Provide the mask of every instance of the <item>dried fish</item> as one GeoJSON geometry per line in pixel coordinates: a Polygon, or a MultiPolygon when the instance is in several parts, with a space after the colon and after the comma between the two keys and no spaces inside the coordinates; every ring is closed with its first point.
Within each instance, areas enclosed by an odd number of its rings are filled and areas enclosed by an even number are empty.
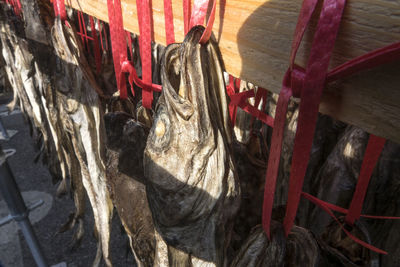
{"type": "Polygon", "coordinates": [[[145,148],[148,130],[134,120],[129,114],[122,112],[110,112],[105,115],[105,122],[107,134],[107,180],[111,193],[111,198],[129,238],[132,251],[139,266],[153,266],[155,253],[155,232],[151,213],[148,205],[143,175],[143,153],[145,148]]]}
{"type": "Polygon", "coordinates": [[[199,26],[190,31],[182,44],[172,44],[167,47],[162,64],[163,91],[157,104],[154,121],[146,144],[144,163],[147,196],[156,229],[168,246],[169,265],[182,266],[224,266],[226,262],[226,251],[230,238],[233,218],[237,211],[240,203],[240,192],[231,149],[232,136],[229,118],[226,92],[223,77],[223,68],[216,42],[212,39],[203,46],[198,43],[204,28],[199,26]]]}
{"type": "Polygon", "coordinates": [[[108,266],[112,265],[109,253],[110,223],[113,208],[106,182],[105,163],[105,133],[102,110],[99,95],[103,94],[96,82],[93,74],[83,54],[82,48],[77,38],[76,32],[73,26],[69,27],[65,26],[58,17],[52,30],[52,42],[58,57],[57,64],[57,72],[55,75],[59,111],[62,116],[66,130],[71,132],[70,136],[72,144],[76,157],[79,162],[83,185],[88,195],[94,214],[96,231],[99,239],[98,250],[94,264],[99,265],[102,250],[104,260],[108,266]]]}
{"type": "Polygon", "coordinates": [[[246,266],[250,267],[255,266],[305,266],[318,266],[319,260],[319,247],[317,242],[309,231],[303,228],[296,226],[294,226],[290,234],[286,238],[281,224],[274,221],[271,222],[271,240],[269,240],[261,226],[257,226],[250,235],[233,261],[231,265],[233,267],[246,266]]]}

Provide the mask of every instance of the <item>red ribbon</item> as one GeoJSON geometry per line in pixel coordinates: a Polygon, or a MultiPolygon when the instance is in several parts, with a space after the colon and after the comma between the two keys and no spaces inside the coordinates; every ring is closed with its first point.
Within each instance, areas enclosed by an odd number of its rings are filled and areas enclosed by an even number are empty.
{"type": "Polygon", "coordinates": [[[121,65],[127,58],[125,38],[123,26],[121,6],[120,0],[107,0],[108,13],[110,30],[110,34],[114,66],[116,77],[117,83],[117,87],[120,93],[120,99],[127,99],[127,91],[126,84],[125,75],[120,75],[121,71],[121,65]]]}
{"type": "Polygon", "coordinates": [[[292,89],[292,74],[295,67],[294,62],[301,41],[307,26],[316,7],[318,0],[304,0],[300,13],[293,40],[289,68],[284,77],[281,91],[277,103],[276,112],[271,140],[271,144],[265,183],[263,207],[263,213],[262,222],[264,230],[270,239],[270,225],[275,191],[282,145],[284,129],[286,118],[287,109],[290,98],[293,94],[292,89]]]}
{"type": "Polygon", "coordinates": [[[68,18],[67,17],[65,6],[64,0],[54,0],[53,3],[55,14],[56,18],[58,15],[62,21],[64,21],[68,18]]]}
{"type": "Polygon", "coordinates": [[[345,220],[349,225],[353,225],[356,220],[360,218],[362,207],[372,173],[383,149],[386,139],[370,134],[368,143],[364,157],[361,169],[357,182],[356,189],[352,201],[350,205],[349,212],[346,217],[345,220]]]}
{"type": "Polygon", "coordinates": [[[20,16],[22,12],[22,7],[20,1],[21,0],[6,0],[5,2],[9,4],[13,7],[14,12],[16,16],[20,16]]]}
{"type": "Polygon", "coordinates": [[[310,155],[318,113],[319,104],[323,89],[330,59],[339,27],[343,10],[345,5],[345,0],[325,0],[321,12],[320,17],[312,46],[308,63],[306,69],[303,85],[301,89],[301,100],[299,110],[299,115],[297,129],[294,144],[290,177],[289,184],[288,199],[285,218],[284,219],[284,227],[286,235],[288,235],[294,223],[301,194],[302,187],[310,155]]]}
{"type": "MultiPolygon", "coordinates": [[[[209,4],[209,0],[198,0],[194,2],[194,5],[193,10],[191,15],[189,27],[191,28],[197,25],[202,25],[204,21],[207,14],[208,4],[209,4]]],[[[213,24],[215,19],[216,7],[216,0],[213,0],[213,4],[209,19],[207,23],[206,27],[199,41],[199,43],[204,44],[208,41],[211,36],[213,24]]]]}
{"type": "Polygon", "coordinates": [[[142,77],[143,81],[142,92],[142,105],[146,108],[151,109],[152,102],[153,98],[153,94],[151,86],[152,82],[152,66],[151,61],[152,57],[151,52],[151,29],[150,8],[150,4],[149,0],[145,0],[141,1],[136,1],[138,13],[139,27],[140,37],[139,35],[140,49],[140,56],[142,64],[142,77]]]}
{"type": "Polygon", "coordinates": [[[363,246],[371,250],[381,254],[387,254],[387,252],[373,246],[361,240],[355,236],[350,233],[339,220],[333,213],[331,209],[328,207],[334,206],[334,205],[324,202],[308,194],[303,192],[302,195],[304,197],[320,207],[326,212],[338,223],[341,228],[346,234],[348,236],[354,241],[363,246]]]}
{"type": "Polygon", "coordinates": [[[191,7],[191,1],[189,0],[183,0],[183,10],[184,28],[184,34],[186,35],[190,28],[189,27],[190,23],[191,7]]]}
{"type": "Polygon", "coordinates": [[[167,45],[168,45],[175,42],[174,31],[173,16],[172,5],[171,0],[164,0],[164,9],[165,25],[166,37],[166,41],[167,45]]]}

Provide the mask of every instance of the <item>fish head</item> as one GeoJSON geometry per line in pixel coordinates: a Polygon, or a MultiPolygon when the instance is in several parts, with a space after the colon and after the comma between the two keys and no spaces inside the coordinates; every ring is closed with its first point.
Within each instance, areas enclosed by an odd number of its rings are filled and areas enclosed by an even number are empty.
{"type": "MultiPolygon", "coordinates": [[[[215,41],[211,40],[204,45],[199,44],[199,40],[204,30],[203,26],[195,26],[187,35],[183,43],[169,45],[166,49],[162,62],[161,74],[163,86],[163,91],[157,104],[153,125],[150,132],[145,153],[145,164],[154,164],[150,161],[157,162],[157,166],[166,170],[179,181],[187,184],[189,177],[207,164],[210,155],[216,148],[218,135],[223,141],[223,150],[227,149],[231,142],[232,134],[229,117],[227,97],[223,74],[223,66],[219,50],[215,41]]],[[[148,168],[148,177],[154,177],[155,168],[148,168]]]]}

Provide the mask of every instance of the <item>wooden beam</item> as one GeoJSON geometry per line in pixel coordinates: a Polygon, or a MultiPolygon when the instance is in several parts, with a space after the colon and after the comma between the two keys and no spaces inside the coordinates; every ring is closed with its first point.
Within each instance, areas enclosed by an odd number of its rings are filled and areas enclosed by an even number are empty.
{"type": "MultiPolygon", "coordinates": [[[[252,82],[278,94],[283,76],[287,68],[292,38],[302,0],[228,0],[220,0],[217,4],[217,15],[213,30],[215,36],[219,42],[224,61],[228,72],[235,76],[252,82]]],[[[325,90],[320,107],[320,111],[342,121],[358,126],[369,132],[400,143],[400,63],[395,63],[381,67],[357,75],[329,86],[325,90]]],[[[330,67],[334,67],[352,58],[400,40],[400,2],[388,0],[352,0],[347,3],[330,67]]],[[[67,0],[66,3],[74,8],[96,17],[104,21],[108,21],[106,0],[67,0]]],[[[152,0],[153,38],[156,42],[165,44],[165,36],[163,6],[163,0],[152,0]]],[[[127,31],[138,33],[136,2],[132,0],[122,0],[124,26],[127,31]]],[[[181,0],[173,0],[173,9],[176,41],[183,41],[183,16],[181,0]]],[[[305,66],[317,18],[314,18],[311,28],[305,35],[296,63],[305,66]]]]}

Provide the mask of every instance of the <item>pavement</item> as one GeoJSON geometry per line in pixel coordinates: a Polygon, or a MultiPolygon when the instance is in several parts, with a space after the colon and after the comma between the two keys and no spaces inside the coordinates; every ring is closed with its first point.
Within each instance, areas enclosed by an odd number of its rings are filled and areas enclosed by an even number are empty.
{"type": "MultiPolygon", "coordinates": [[[[61,226],[67,221],[69,216],[74,210],[74,204],[70,194],[59,198],[55,197],[57,185],[53,185],[51,176],[47,168],[41,162],[35,163],[34,159],[38,152],[30,135],[30,129],[21,112],[14,112],[9,115],[3,113],[6,106],[0,104],[0,115],[6,129],[15,135],[8,141],[0,139],[0,143],[3,149],[15,149],[16,153],[7,159],[27,206],[34,204],[39,200],[43,200],[43,204],[31,212],[29,217],[48,264],[52,267],[70,267],[91,266],[96,254],[97,244],[93,234],[93,215],[89,202],[87,201],[84,227],[85,234],[79,247],[73,250],[71,246],[71,242],[75,229],[62,233],[57,233],[61,226]]],[[[0,227],[0,266],[7,267],[29,267],[36,266],[32,256],[17,223],[13,221],[0,227]]],[[[114,266],[135,266],[134,259],[130,252],[128,240],[122,229],[118,216],[114,215],[111,234],[111,255],[114,266]]],[[[8,215],[8,210],[0,194],[0,219],[8,215]]],[[[103,261],[101,266],[105,266],[103,261]]]]}

